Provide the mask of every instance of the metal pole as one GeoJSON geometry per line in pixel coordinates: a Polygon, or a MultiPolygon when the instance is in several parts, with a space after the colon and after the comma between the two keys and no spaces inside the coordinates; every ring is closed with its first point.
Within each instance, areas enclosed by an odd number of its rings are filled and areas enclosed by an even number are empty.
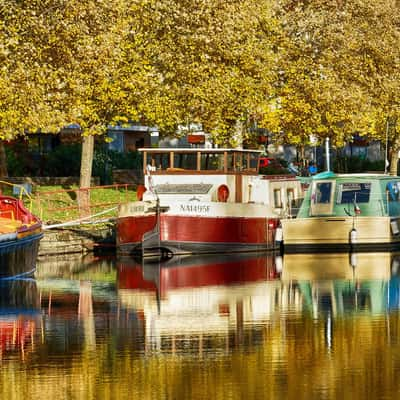
{"type": "Polygon", "coordinates": [[[330,171],[330,161],[329,144],[329,139],[327,136],[325,143],[326,162],[326,171],[330,171]]]}

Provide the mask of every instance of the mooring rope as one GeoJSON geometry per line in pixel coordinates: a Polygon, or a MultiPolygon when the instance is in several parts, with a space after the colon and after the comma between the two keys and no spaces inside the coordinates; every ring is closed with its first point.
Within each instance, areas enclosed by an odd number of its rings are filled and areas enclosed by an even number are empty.
{"type": "MultiPolygon", "coordinates": [[[[87,221],[98,216],[103,215],[111,211],[113,211],[117,209],[117,207],[114,207],[103,211],[89,216],[74,220],[62,223],[57,224],[47,225],[43,224],[42,228],[45,230],[67,226],[76,225],[82,222],[87,221]]],[[[96,221],[91,221],[94,222],[96,221]]]]}

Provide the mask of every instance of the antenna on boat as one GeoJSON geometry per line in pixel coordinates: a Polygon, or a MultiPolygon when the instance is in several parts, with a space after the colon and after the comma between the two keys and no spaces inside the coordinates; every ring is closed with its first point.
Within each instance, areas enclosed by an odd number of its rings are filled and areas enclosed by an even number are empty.
{"type": "Polygon", "coordinates": [[[325,141],[325,145],[326,161],[326,171],[330,171],[330,161],[329,144],[329,137],[327,137],[325,141]]]}

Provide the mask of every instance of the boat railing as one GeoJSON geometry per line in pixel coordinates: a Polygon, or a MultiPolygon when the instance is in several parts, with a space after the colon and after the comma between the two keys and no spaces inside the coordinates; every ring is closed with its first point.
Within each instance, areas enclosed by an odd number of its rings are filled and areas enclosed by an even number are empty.
{"type": "MultiPolygon", "coordinates": [[[[22,201],[28,199],[28,207],[29,212],[32,212],[33,202],[33,198],[25,186],[26,185],[22,185],[9,182],[0,180],[0,187],[3,185],[7,186],[11,188],[12,188],[13,195],[17,195],[18,200],[22,201]]],[[[17,206],[17,203],[15,206],[17,214],[18,214],[20,209],[18,204],[17,206]]],[[[17,218],[20,216],[14,214],[12,219],[17,218]]],[[[1,191],[0,189],[0,193],[1,195],[1,191]]]]}

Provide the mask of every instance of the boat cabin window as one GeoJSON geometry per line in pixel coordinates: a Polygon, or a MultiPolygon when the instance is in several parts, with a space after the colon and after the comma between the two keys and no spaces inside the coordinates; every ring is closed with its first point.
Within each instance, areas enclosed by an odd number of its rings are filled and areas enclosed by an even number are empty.
{"type": "Polygon", "coordinates": [[[400,191],[400,182],[389,182],[387,186],[387,189],[389,202],[396,202],[400,200],[400,195],[399,197],[400,191]]]}
{"type": "Polygon", "coordinates": [[[316,186],[316,190],[315,203],[329,203],[331,198],[332,184],[332,182],[318,182],[316,186]]]}
{"type": "Polygon", "coordinates": [[[371,183],[353,183],[349,182],[347,183],[343,183],[339,185],[339,189],[337,199],[337,204],[347,204],[356,202],[359,203],[368,203],[370,198],[371,183]]]}
{"type": "Polygon", "coordinates": [[[161,153],[159,154],[148,154],[147,159],[147,165],[149,165],[154,168],[160,170],[169,168],[168,167],[170,162],[169,157],[169,155],[165,153],[161,153]]]}
{"type": "Polygon", "coordinates": [[[290,188],[288,189],[287,190],[287,201],[290,206],[293,206],[295,203],[295,198],[294,189],[290,188]]]}
{"type": "Polygon", "coordinates": [[[209,171],[232,172],[248,171],[257,172],[258,166],[259,152],[243,151],[219,151],[215,150],[205,151],[193,151],[175,150],[168,151],[164,149],[159,152],[155,151],[150,151],[144,152],[145,168],[149,166],[156,171],[186,170],[189,171],[209,171]]]}
{"type": "Polygon", "coordinates": [[[282,208],[282,204],[281,191],[280,189],[274,189],[273,196],[274,194],[274,207],[277,208],[282,208]]]}
{"type": "Polygon", "coordinates": [[[218,154],[208,153],[202,153],[201,156],[201,170],[218,170],[223,171],[224,167],[224,154],[216,153],[218,154]]]}
{"type": "Polygon", "coordinates": [[[246,160],[246,168],[249,169],[256,170],[258,169],[259,159],[259,154],[251,153],[250,154],[249,152],[248,157],[246,160]]]}
{"type": "Polygon", "coordinates": [[[174,153],[174,168],[179,168],[192,170],[196,170],[197,168],[197,154],[195,153],[174,153]]]}

